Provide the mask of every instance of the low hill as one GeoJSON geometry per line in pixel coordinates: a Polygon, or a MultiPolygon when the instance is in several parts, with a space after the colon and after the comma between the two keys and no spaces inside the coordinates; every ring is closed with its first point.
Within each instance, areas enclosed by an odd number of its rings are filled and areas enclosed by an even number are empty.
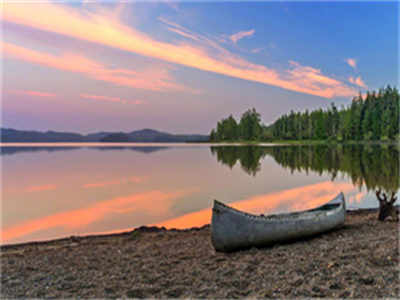
{"type": "Polygon", "coordinates": [[[180,135],[172,134],[151,129],[145,129],[134,131],[128,133],[122,132],[101,132],[84,135],[76,133],[49,131],[44,132],[36,131],[25,131],[7,128],[0,128],[1,136],[1,142],[5,143],[10,142],[28,142],[32,143],[39,142],[204,142],[209,140],[209,136],[196,134],[192,135],[180,135]]]}
{"type": "Polygon", "coordinates": [[[85,142],[86,140],[85,136],[75,133],[63,132],[49,131],[45,132],[33,131],[24,131],[6,128],[1,128],[1,142],[85,142]]]}

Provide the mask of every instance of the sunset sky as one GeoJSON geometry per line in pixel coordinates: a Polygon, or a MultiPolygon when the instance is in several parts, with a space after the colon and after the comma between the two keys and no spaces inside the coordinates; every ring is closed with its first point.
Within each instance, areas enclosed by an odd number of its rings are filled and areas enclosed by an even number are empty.
{"type": "Polygon", "coordinates": [[[375,3],[371,2],[251,2],[222,3],[208,2],[139,2],[113,4],[109,2],[75,1],[64,3],[39,2],[41,3],[3,3],[2,66],[3,70],[2,105],[2,127],[21,129],[72,131],[83,133],[99,131],[130,131],[145,128],[150,128],[177,133],[208,133],[217,121],[231,113],[236,117],[249,108],[254,107],[260,112],[265,123],[273,122],[280,115],[289,111],[325,107],[334,101],[338,106],[350,103],[352,97],[360,92],[398,84],[398,2],[375,3]]]}

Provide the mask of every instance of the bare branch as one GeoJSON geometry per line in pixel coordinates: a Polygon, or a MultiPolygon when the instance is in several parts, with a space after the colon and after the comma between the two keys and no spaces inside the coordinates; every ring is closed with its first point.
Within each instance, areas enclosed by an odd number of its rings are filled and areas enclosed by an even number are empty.
{"type": "Polygon", "coordinates": [[[395,196],[395,192],[392,192],[390,202],[391,204],[395,203],[396,199],[397,201],[397,196],[395,196]]]}
{"type": "Polygon", "coordinates": [[[381,196],[381,189],[378,189],[376,192],[377,199],[380,201],[378,202],[380,202],[384,201],[381,196]]]}

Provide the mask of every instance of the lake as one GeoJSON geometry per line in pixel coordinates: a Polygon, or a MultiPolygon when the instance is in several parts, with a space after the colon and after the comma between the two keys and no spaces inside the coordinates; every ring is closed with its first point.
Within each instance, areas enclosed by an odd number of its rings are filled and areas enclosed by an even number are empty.
{"type": "Polygon", "coordinates": [[[374,192],[378,189],[399,192],[399,149],[394,146],[363,146],[357,145],[332,147],[324,146],[235,146],[200,144],[163,144],[103,145],[61,144],[41,146],[31,144],[22,146],[1,146],[2,172],[2,243],[6,244],[59,238],[68,236],[118,232],[129,230],[144,225],[155,225],[170,228],[186,228],[201,226],[210,222],[213,199],[217,199],[235,207],[253,213],[262,214],[297,211],[315,207],[331,199],[341,191],[345,194],[348,209],[370,208],[379,206],[374,192]]]}

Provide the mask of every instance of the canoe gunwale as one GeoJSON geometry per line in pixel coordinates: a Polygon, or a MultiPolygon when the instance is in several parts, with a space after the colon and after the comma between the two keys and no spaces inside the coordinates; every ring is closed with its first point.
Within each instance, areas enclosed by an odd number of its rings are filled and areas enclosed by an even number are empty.
{"type": "MultiPolygon", "coordinates": [[[[302,219],[319,216],[321,214],[328,214],[328,212],[332,213],[336,211],[340,211],[344,205],[344,201],[333,203],[331,201],[320,206],[312,209],[300,211],[289,213],[278,214],[264,215],[257,215],[245,212],[232,207],[225,204],[215,199],[214,200],[214,205],[211,212],[218,214],[224,211],[229,211],[229,213],[234,213],[250,219],[264,221],[275,221],[273,222],[282,221],[286,221],[302,219]]],[[[334,200],[341,196],[344,199],[343,193],[340,193],[334,200]]]]}

